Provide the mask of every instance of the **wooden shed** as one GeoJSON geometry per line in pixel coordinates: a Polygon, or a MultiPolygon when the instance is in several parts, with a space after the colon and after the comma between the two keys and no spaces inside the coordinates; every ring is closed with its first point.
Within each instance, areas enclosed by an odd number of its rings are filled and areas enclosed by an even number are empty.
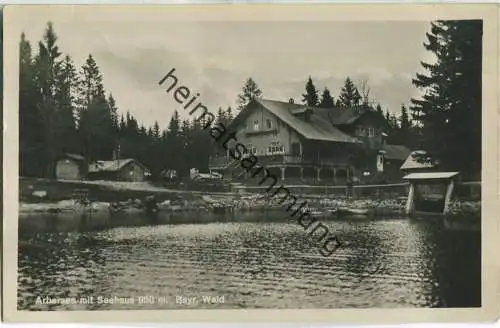
{"type": "Polygon", "coordinates": [[[63,155],[56,163],[56,178],[62,180],[79,180],[86,175],[85,164],[85,160],[83,156],[76,154],[68,154],[63,155]]]}
{"type": "Polygon", "coordinates": [[[429,213],[436,214],[447,214],[454,188],[459,172],[420,172],[407,175],[402,179],[408,180],[410,184],[406,210],[408,215],[419,214],[425,214],[429,213]]]}
{"type": "Polygon", "coordinates": [[[148,172],[149,172],[147,168],[137,160],[129,158],[130,159],[121,159],[110,161],[98,161],[90,165],[89,170],[89,178],[93,180],[104,180],[127,181],[144,181],[148,172]]]}

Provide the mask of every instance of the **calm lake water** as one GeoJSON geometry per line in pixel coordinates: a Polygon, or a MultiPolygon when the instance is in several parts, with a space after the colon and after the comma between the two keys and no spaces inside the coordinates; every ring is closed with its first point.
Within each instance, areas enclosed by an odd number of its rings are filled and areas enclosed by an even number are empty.
{"type": "Polygon", "coordinates": [[[176,215],[153,219],[136,216],[101,218],[27,217],[20,220],[18,271],[18,309],[24,310],[149,309],[223,308],[325,308],[412,307],[466,307],[481,306],[480,234],[476,232],[444,230],[441,219],[351,219],[322,221],[345,244],[329,258],[323,257],[314,241],[296,222],[281,218],[282,213],[263,216],[255,214],[215,217],[205,214],[176,215]],[[76,298],[75,304],[40,304],[36,298],[76,298]],[[177,296],[196,297],[198,301],[189,305],[176,303],[177,296]],[[109,303],[104,303],[104,298],[116,298],[131,298],[134,302],[109,303]],[[219,296],[219,304],[208,304],[201,301],[203,296],[219,296]],[[92,296],[92,302],[84,302],[92,296]]]}

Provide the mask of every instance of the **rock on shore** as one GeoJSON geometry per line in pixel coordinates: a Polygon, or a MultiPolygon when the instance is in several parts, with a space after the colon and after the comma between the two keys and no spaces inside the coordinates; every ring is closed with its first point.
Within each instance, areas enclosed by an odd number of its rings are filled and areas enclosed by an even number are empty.
{"type": "MultiPolygon", "coordinates": [[[[73,212],[77,213],[82,211],[97,212],[107,211],[111,213],[120,213],[125,214],[144,213],[162,211],[170,212],[191,211],[213,212],[220,213],[238,211],[264,211],[286,209],[291,203],[287,201],[283,202],[280,197],[270,197],[265,194],[260,194],[236,195],[201,195],[190,200],[186,200],[181,197],[162,201],[156,201],[153,195],[142,199],[130,199],[126,201],[113,203],[101,202],[93,202],[86,204],[82,204],[73,200],[65,200],[54,203],[20,203],[20,213],[59,213],[64,212],[69,213],[73,212]]],[[[383,200],[361,199],[356,200],[339,197],[321,195],[308,195],[307,198],[299,199],[296,206],[306,201],[305,209],[316,210],[340,208],[367,209],[374,215],[404,214],[406,203],[406,197],[383,200]]],[[[450,214],[481,214],[481,202],[454,201],[450,206],[450,214]]]]}

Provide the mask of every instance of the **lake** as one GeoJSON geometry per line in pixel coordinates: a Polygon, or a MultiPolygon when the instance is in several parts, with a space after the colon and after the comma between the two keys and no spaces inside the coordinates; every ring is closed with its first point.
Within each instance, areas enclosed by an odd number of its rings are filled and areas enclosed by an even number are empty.
{"type": "Polygon", "coordinates": [[[479,232],[446,230],[439,219],[411,219],[405,218],[349,219],[322,221],[344,245],[329,257],[323,257],[311,236],[299,225],[280,212],[272,214],[261,213],[214,216],[206,213],[172,214],[152,219],[137,215],[127,216],[81,218],[39,215],[20,219],[18,264],[18,310],[70,310],[236,308],[368,308],[421,307],[481,307],[481,241],[479,232]],[[46,304],[45,300],[52,300],[55,304],[46,304]]]}

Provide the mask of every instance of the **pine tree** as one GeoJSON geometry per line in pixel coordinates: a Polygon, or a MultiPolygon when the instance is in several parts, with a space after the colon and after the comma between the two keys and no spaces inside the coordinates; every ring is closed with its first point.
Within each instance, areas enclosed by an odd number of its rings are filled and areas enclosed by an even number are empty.
{"type": "Polygon", "coordinates": [[[339,96],[339,100],[338,104],[342,107],[348,107],[359,106],[361,103],[362,98],[357,88],[350,78],[348,77],[347,77],[344,83],[344,85],[339,96]]]}
{"type": "Polygon", "coordinates": [[[153,131],[153,136],[154,140],[159,140],[160,138],[160,129],[158,121],[156,121],[154,122],[153,131]]]}
{"type": "Polygon", "coordinates": [[[109,104],[106,98],[105,91],[102,82],[102,77],[99,68],[92,55],[89,55],[85,63],[82,68],[82,80],[80,84],[79,115],[79,132],[86,159],[90,161],[111,159],[118,142],[116,136],[116,131],[114,125],[116,124],[113,111],[115,110],[114,99],[111,97],[113,104],[109,104]]]}
{"type": "Polygon", "coordinates": [[[223,107],[219,107],[218,110],[216,120],[217,123],[220,123],[225,124],[226,120],[225,111],[221,108],[223,107]]]}
{"type": "Polygon", "coordinates": [[[234,118],[232,112],[232,108],[229,106],[226,111],[225,115],[226,121],[226,126],[230,124],[234,118]]]}
{"type": "Polygon", "coordinates": [[[41,171],[44,167],[45,163],[43,160],[45,148],[44,143],[44,130],[42,118],[38,103],[42,100],[35,84],[34,75],[34,61],[32,57],[32,49],[30,44],[23,33],[19,44],[20,48],[19,95],[19,120],[20,164],[19,162],[20,175],[33,176],[41,176],[45,175],[45,171],[41,171]]]}
{"type": "Polygon", "coordinates": [[[422,146],[433,160],[441,163],[443,169],[450,170],[459,170],[466,176],[472,176],[479,177],[481,169],[481,118],[482,104],[481,100],[482,92],[482,20],[460,20],[458,21],[436,21],[431,24],[431,31],[427,35],[427,41],[424,45],[425,49],[435,54],[437,60],[435,64],[422,63],[423,68],[428,72],[424,74],[416,74],[413,84],[424,92],[422,99],[412,99],[411,111],[413,119],[421,126],[422,136],[422,146]]]}
{"type": "Polygon", "coordinates": [[[118,121],[118,108],[117,108],[115,100],[112,94],[109,94],[109,96],[107,100],[108,108],[111,120],[111,123],[113,131],[116,132],[118,129],[119,122],[118,121]]]}
{"type": "Polygon", "coordinates": [[[75,114],[76,98],[78,82],[77,79],[77,72],[72,60],[69,56],[65,56],[61,66],[56,82],[56,90],[55,95],[57,112],[55,113],[54,124],[54,132],[58,155],[62,153],[71,152],[78,152],[76,143],[77,141],[76,135],[75,114]]]}
{"type": "Polygon", "coordinates": [[[409,118],[408,112],[405,106],[403,105],[401,106],[400,125],[401,129],[406,130],[404,131],[409,131],[409,130],[411,127],[411,122],[409,118]]]}
{"type": "Polygon", "coordinates": [[[319,102],[318,91],[315,86],[312,80],[311,76],[309,76],[308,80],[305,87],[306,93],[302,94],[303,100],[302,98],[303,103],[307,105],[308,106],[312,106],[313,107],[318,106],[319,102]]]}
{"type": "Polygon", "coordinates": [[[60,58],[61,54],[57,45],[57,36],[53,28],[53,24],[49,22],[45,31],[42,41],[39,42],[39,50],[38,54],[35,58],[34,73],[34,78],[37,90],[39,90],[41,99],[37,103],[37,107],[41,115],[44,134],[44,149],[45,147],[44,157],[45,177],[49,178],[53,178],[55,174],[55,162],[58,155],[58,149],[55,123],[57,112],[57,81],[61,68],[61,62],[60,58]]]}
{"type": "Polygon", "coordinates": [[[330,92],[328,88],[326,87],[325,87],[321,96],[321,100],[319,106],[319,107],[324,108],[334,108],[335,106],[334,98],[332,97],[330,92]]]}
{"type": "Polygon", "coordinates": [[[255,98],[261,98],[263,93],[255,81],[250,77],[245,81],[245,83],[241,92],[238,96],[238,110],[242,110],[249,102],[255,98]]]}
{"type": "Polygon", "coordinates": [[[166,135],[166,139],[165,143],[167,158],[165,158],[165,162],[164,166],[179,172],[183,169],[183,164],[181,159],[182,149],[183,149],[181,131],[181,124],[178,112],[174,110],[174,112],[169,123],[168,128],[166,135]]]}

